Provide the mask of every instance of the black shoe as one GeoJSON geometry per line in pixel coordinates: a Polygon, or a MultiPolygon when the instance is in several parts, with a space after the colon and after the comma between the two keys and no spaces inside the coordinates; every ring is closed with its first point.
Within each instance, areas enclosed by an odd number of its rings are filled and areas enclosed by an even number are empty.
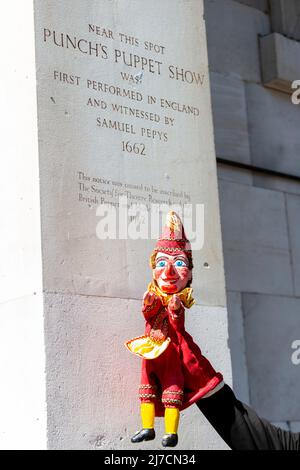
{"type": "Polygon", "coordinates": [[[176,434],[167,434],[163,436],[162,442],[162,446],[165,447],[174,447],[177,445],[178,441],[178,435],[176,434]]]}
{"type": "Polygon", "coordinates": [[[155,430],[153,429],[142,429],[142,430],[137,432],[131,439],[131,442],[134,443],[138,443],[144,441],[150,441],[155,439],[155,430]]]}

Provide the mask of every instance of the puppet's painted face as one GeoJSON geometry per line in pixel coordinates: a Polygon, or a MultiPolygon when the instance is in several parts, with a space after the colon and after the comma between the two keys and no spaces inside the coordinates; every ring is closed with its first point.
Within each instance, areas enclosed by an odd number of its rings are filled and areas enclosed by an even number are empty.
{"type": "Polygon", "coordinates": [[[192,278],[192,271],[189,267],[189,261],[186,255],[182,253],[175,255],[169,255],[159,251],[156,256],[155,268],[153,270],[153,277],[162,291],[169,294],[173,294],[178,293],[184,289],[192,278]]]}

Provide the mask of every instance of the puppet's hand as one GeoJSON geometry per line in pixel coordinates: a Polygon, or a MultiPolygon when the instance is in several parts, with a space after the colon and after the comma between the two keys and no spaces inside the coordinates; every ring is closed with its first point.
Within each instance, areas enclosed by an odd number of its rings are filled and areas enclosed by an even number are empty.
{"type": "Polygon", "coordinates": [[[157,296],[152,292],[146,291],[143,297],[143,300],[144,306],[152,306],[154,303],[157,296]]]}
{"type": "Polygon", "coordinates": [[[184,311],[184,307],[179,297],[175,294],[170,301],[168,305],[168,309],[172,320],[179,320],[179,319],[182,315],[184,311]]]}
{"type": "Polygon", "coordinates": [[[147,291],[144,295],[143,300],[143,307],[142,311],[146,320],[147,320],[156,314],[160,310],[161,306],[161,302],[159,298],[155,293],[147,291]]]}

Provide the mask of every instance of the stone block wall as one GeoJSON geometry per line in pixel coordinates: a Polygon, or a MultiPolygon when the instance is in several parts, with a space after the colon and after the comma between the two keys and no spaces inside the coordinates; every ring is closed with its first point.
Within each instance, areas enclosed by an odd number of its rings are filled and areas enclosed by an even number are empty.
{"type": "Polygon", "coordinates": [[[229,322],[229,343],[232,360],[234,389],[239,398],[250,404],[261,416],[286,429],[299,432],[300,411],[298,398],[300,387],[300,365],[292,363],[293,342],[300,339],[300,267],[300,139],[299,135],[300,107],[292,104],[287,82],[297,79],[298,59],[291,54],[277,54],[278,67],[288,71],[283,89],[271,89],[265,86],[262,70],[265,58],[262,53],[261,40],[275,33],[280,46],[294,51],[299,47],[296,18],[292,11],[297,10],[297,1],[229,0],[206,0],[205,4],[216,152],[218,159],[219,186],[229,322]]]}

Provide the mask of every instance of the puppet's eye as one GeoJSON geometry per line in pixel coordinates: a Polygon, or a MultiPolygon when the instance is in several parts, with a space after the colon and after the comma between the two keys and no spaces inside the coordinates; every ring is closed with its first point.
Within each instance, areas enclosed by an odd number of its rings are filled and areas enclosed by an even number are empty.
{"type": "Polygon", "coordinates": [[[165,267],[167,263],[166,262],[165,260],[160,260],[156,265],[156,267],[165,267]]]}
{"type": "Polygon", "coordinates": [[[177,267],[185,267],[188,265],[184,262],[186,261],[180,260],[176,260],[175,265],[177,267]]]}

